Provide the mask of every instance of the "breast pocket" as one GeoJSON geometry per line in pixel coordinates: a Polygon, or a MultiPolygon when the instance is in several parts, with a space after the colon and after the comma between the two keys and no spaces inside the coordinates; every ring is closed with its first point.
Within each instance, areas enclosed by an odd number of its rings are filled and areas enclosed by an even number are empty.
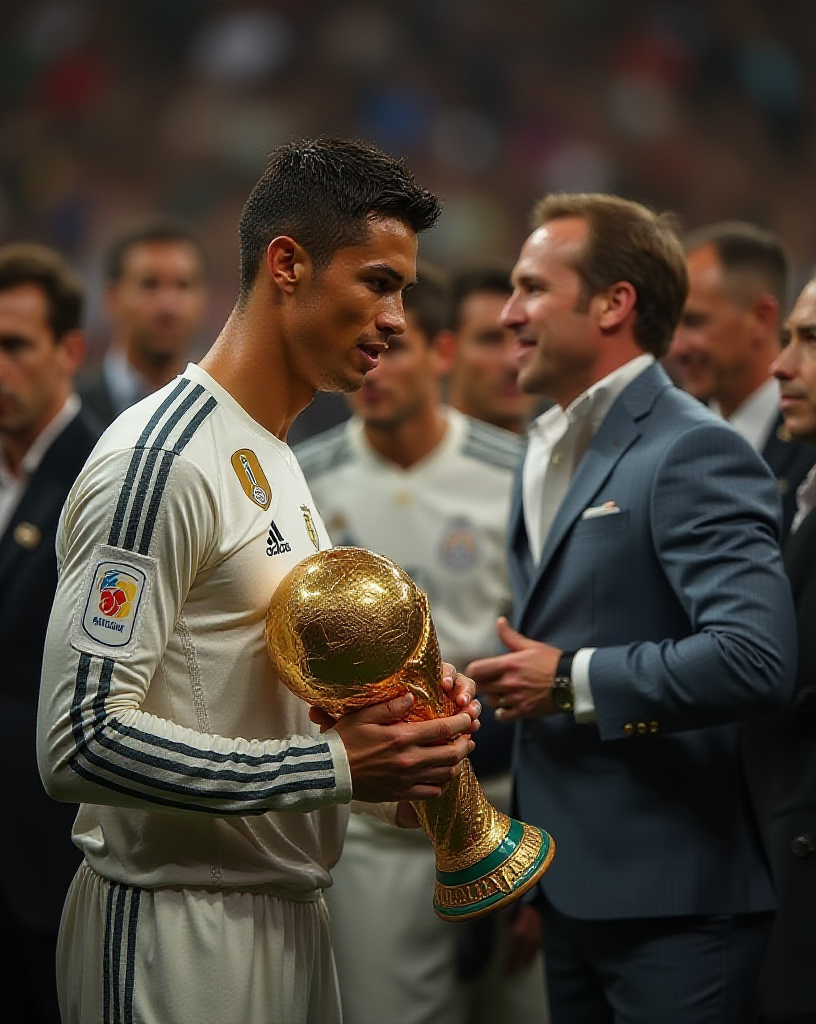
{"type": "Polygon", "coordinates": [[[618,512],[601,515],[590,518],[578,520],[573,530],[574,539],[586,539],[610,537],[619,532],[628,530],[630,523],[630,513],[628,509],[623,509],[618,512]]]}

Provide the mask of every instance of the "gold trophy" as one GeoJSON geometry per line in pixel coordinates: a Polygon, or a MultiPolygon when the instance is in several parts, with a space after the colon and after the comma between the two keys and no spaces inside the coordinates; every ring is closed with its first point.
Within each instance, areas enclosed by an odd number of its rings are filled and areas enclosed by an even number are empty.
{"type": "MultiPolygon", "coordinates": [[[[441,688],[442,664],[437,640],[426,597],[396,562],[364,549],[340,547],[319,552],[298,563],[282,580],[270,603],[266,625],[267,650],[282,682],[299,697],[336,717],[372,704],[387,701],[409,690],[415,698],[406,720],[418,721],[455,714],[458,709],[441,688]]],[[[479,917],[505,906],[528,890],[548,868],[556,847],[544,830],[510,818],[490,805],[467,759],[463,760],[459,775],[439,798],[412,803],[436,853],[436,881],[433,904],[438,917],[453,921],[479,917]]]]}

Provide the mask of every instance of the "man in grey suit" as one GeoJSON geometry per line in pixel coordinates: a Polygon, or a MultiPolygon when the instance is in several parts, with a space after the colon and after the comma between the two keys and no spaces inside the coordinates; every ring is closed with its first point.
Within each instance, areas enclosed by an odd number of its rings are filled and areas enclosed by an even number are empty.
{"type": "Polygon", "coordinates": [[[515,629],[500,619],[499,632],[508,653],[471,663],[468,671],[507,721],[518,721],[515,752],[516,810],[522,819],[545,826],[555,838],[558,853],[536,894],[542,911],[553,1024],[745,1024],[751,1017],[756,978],[771,923],[775,898],[746,800],[738,750],[738,720],[782,706],[792,690],[796,643],[791,597],[779,554],[780,512],[774,478],[762,460],[738,432],[675,386],[655,360],[666,351],[686,298],[687,278],[682,249],[670,221],[635,203],[604,195],[554,195],[536,207],[535,229],[523,245],[503,318],[518,334],[521,387],[557,403],[535,422],[511,513],[510,557],[515,629]]]}

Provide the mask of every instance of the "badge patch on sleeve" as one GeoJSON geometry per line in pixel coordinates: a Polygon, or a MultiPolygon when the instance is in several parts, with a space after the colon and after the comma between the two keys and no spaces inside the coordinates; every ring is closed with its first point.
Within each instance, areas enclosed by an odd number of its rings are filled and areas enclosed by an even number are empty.
{"type": "Polygon", "coordinates": [[[77,648],[98,652],[102,649],[114,656],[128,652],[136,638],[137,628],[146,603],[155,565],[153,560],[128,551],[99,545],[95,550],[86,574],[83,588],[84,604],[79,608],[71,638],[77,648]]]}

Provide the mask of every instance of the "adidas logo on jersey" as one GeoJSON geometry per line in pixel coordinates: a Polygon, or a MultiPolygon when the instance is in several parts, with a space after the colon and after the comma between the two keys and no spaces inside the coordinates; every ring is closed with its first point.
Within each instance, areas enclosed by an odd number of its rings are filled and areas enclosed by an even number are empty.
{"type": "Polygon", "coordinates": [[[266,552],[268,556],[273,556],[292,551],[290,544],[286,542],[281,532],[273,520],[271,523],[267,539],[267,547],[266,552]]]}

